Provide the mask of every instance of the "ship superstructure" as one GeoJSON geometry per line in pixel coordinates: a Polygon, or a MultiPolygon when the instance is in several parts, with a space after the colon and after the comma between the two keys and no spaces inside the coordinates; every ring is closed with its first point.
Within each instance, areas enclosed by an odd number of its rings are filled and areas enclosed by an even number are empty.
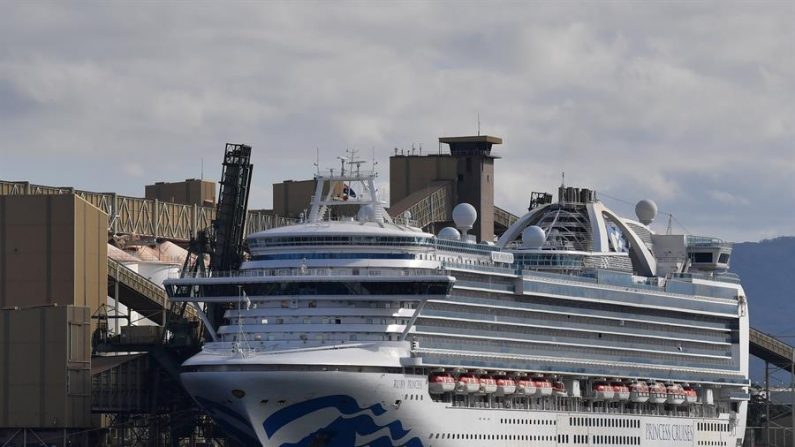
{"type": "Polygon", "coordinates": [[[556,203],[549,194],[534,194],[530,209],[497,242],[477,241],[468,232],[478,217],[470,205],[459,204],[452,213],[457,228],[447,227],[435,235],[416,228],[408,214],[391,219],[377,195],[374,172],[363,172],[361,162],[343,158],[339,172],[318,173],[312,204],[301,223],[249,235],[250,257],[237,272],[215,272],[168,280],[167,287],[173,301],[223,304],[225,324],[208,330],[210,338],[201,352],[183,365],[182,380],[189,391],[225,428],[246,443],[270,446],[575,446],[579,445],[738,446],[742,443],[748,394],[748,315],[744,293],[737,277],[727,272],[732,246],[718,239],[655,233],[649,227],[657,212],[651,201],[641,201],[636,208],[637,219],[622,218],[606,207],[592,190],[560,187],[556,203]]]}

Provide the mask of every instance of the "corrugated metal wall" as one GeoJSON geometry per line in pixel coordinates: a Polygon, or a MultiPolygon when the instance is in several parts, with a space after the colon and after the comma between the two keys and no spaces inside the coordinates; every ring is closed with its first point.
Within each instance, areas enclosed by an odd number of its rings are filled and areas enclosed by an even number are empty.
{"type": "Polygon", "coordinates": [[[82,428],[91,425],[90,316],[88,307],[66,306],[49,306],[16,310],[0,310],[0,427],[82,428]]]}

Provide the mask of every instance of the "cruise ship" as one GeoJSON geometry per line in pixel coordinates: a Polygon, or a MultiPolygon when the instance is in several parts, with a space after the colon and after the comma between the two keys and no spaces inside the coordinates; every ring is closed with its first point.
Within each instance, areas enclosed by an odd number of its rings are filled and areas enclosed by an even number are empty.
{"type": "Polygon", "coordinates": [[[315,191],[308,211],[299,223],[248,235],[249,257],[237,272],[214,272],[167,280],[166,287],[172,301],[193,303],[201,312],[203,302],[223,305],[224,325],[207,327],[209,341],[181,367],[182,382],[197,402],[229,433],[245,445],[289,447],[450,447],[454,446],[545,447],[609,446],[736,447],[743,444],[748,396],[748,303],[738,278],[728,271],[732,245],[716,238],[653,232],[649,225],[658,213],[654,202],[639,201],[634,218],[622,217],[603,205],[594,190],[560,186],[557,195],[534,193],[528,210],[495,241],[477,241],[469,232],[477,218],[474,207],[463,202],[453,209],[454,227],[446,227],[434,234],[416,227],[410,215],[390,217],[377,195],[374,171],[362,172],[360,162],[343,160],[342,170],[317,173],[315,191]]]}

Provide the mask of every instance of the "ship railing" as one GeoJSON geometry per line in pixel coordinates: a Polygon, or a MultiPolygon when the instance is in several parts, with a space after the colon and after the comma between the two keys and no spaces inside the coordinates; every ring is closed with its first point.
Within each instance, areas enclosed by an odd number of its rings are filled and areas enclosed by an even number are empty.
{"type": "Polygon", "coordinates": [[[686,280],[693,279],[702,279],[716,281],[727,282],[739,284],[740,282],[740,277],[736,273],[730,272],[716,272],[712,273],[692,272],[687,272],[685,273],[672,273],[670,278],[682,279],[686,280]]]}
{"type": "Polygon", "coordinates": [[[310,276],[347,277],[354,276],[403,277],[437,275],[445,275],[445,270],[440,268],[432,269],[406,268],[396,269],[392,268],[372,269],[366,269],[348,268],[344,269],[332,268],[309,268],[299,269],[282,269],[270,270],[250,269],[235,271],[197,272],[191,272],[184,274],[180,272],[173,272],[169,274],[169,279],[193,278],[240,278],[263,277],[293,277],[310,276]]]}
{"type": "Polygon", "coordinates": [[[516,270],[512,268],[508,267],[501,267],[478,264],[472,263],[474,264],[452,262],[444,261],[441,265],[446,268],[457,269],[461,269],[481,271],[513,275],[516,275],[516,270]]]}
{"type": "MultiPolygon", "coordinates": [[[[622,291],[640,291],[645,290],[667,296],[686,299],[701,298],[735,301],[737,298],[732,291],[726,292],[726,296],[703,294],[691,294],[681,293],[671,290],[667,287],[670,283],[664,282],[659,285],[651,283],[633,283],[614,282],[604,279],[599,279],[595,278],[590,275],[558,274],[547,272],[541,272],[533,270],[523,270],[522,275],[527,279],[532,279],[541,281],[575,285],[588,284],[597,285],[601,288],[622,291]]],[[[686,277],[678,277],[672,279],[686,279],[686,277]]],[[[692,275],[688,273],[682,275],[692,275]]]]}
{"type": "MultiPolygon", "coordinates": [[[[616,284],[587,277],[571,275],[543,275],[536,275],[537,272],[531,272],[530,277],[524,277],[527,279],[548,283],[579,286],[585,283],[595,285],[600,289],[612,290],[622,292],[639,294],[637,293],[645,290],[658,293],[668,297],[672,297],[686,299],[692,299],[696,296],[680,293],[672,292],[660,287],[636,284],[616,284]]],[[[578,290],[573,290],[568,293],[582,293],[578,290]]],[[[717,298],[715,297],[705,297],[708,298],[717,298]]],[[[585,294],[580,296],[586,297],[585,294]]]]}
{"type": "Polygon", "coordinates": [[[715,248],[715,247],[726,248],[731,248],[733,244],[718,238],[706,236],[698,236],[688,235],[686,239],[686,243],[688,247],[715,248]]]}

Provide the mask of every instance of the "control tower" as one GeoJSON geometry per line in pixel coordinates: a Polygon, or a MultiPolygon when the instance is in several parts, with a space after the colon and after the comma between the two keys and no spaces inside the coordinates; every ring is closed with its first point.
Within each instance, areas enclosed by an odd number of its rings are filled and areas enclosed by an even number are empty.
{"type": "Polygon", "coordinates": [[[390,158],[390,197],[392,208],[401,209],[400,202],[413,200],[409,196],[433,185],[448,185],[451,191],[450,204],[468,203],[474,206],[478,213],[478,218],[474,225],[472,232],[480,241],[492,241],[495,235],[494,214],[494,160],[500,157],[491,154],[492,145],[503,143],[501,138],[485,135],[439,138],[440,148],[439,153],[423,154],[396,154],[390,158]],[[450,153],[441,153],[441,143],[449,146],[450,153]]]}

